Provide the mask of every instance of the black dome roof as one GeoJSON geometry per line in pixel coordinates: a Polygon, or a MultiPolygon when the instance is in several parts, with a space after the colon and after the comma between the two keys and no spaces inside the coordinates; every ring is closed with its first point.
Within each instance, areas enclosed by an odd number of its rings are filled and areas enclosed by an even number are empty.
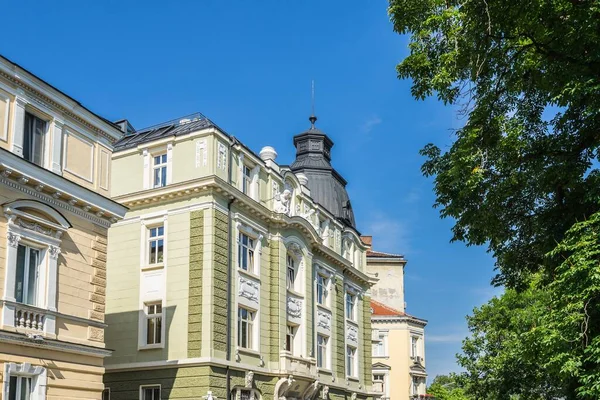
{"type": "Polygon", "coordinates": [[[328,136],[313,125],[317,117],[311,116],[310,120],[312,124],[310,129],[293,137],[294,145],[297,149],[296,158],[290,167],[294,173],[303,173],[308,179],[307,185],[311,192],[312,199],[325,208],[346,225],[356,229],[354,216],[349,197],[345,188],[347,181],[331,166],[331,149],[334,144],[328,136]]]}

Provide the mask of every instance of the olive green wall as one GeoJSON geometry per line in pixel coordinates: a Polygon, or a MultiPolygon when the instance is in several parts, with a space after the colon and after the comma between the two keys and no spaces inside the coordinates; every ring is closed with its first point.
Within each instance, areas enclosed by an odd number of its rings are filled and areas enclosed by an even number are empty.
{"type": "Polygon", "coordinates": [[[190,254],[189,275],[188,326],[188,357],[192,358],[201,356],[202,331],[202,307],[203,263],[204,239],[204,210],[190,212],[190,254]]]}

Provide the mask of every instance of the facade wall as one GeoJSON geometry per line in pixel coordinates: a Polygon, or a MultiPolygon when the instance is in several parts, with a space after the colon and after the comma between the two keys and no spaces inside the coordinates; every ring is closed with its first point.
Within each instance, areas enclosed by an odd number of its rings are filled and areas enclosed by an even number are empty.
{"type": "Polygon", "coordinates": [[[404,273],[405,261],[389,262],[378,262],[373,260],[369,260],[368,269],[370,273],[378,274],[379,280],[371,291],[373,299],[402,312],[406,309],[404,293],[404,273]]]}

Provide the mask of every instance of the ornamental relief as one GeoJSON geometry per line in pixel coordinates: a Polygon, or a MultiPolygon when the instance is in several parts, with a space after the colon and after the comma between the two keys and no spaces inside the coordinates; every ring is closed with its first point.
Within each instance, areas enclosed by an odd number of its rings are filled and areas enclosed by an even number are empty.
{"type": "Polygon", "coordinates": [[[346,339],[350,342],[354,344],[358,344],[358,329],[356,326],[352,325],[347,325],[347,332],[346,339]]]}
{"type": "Polygon", "coordinates": [[[258,304],[259,300],[259,283],[249,279],[239,276],[239,284],[238,297],[244,298],[253,303],[258,304]]]}
{"type": "Polygon", "coordinates": [[[302,312],[302,300],[292,297],[288,296],[287,303],[287,313],[290,317],[297,318],[297,319],[301,318],[302,312]]]}
{"type": "Polygon", "coordinates": [[[318,329],[322,329],[326,331],[330,331],[331,329],[331,314],[327,312],[320,310],[318,310],[317,319],[317,327],[318,329]]]}

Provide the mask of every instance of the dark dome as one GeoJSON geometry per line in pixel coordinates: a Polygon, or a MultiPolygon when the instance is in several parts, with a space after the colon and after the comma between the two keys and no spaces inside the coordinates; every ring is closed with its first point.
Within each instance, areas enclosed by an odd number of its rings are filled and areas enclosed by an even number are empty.
{"type": "Polygon", "coordinates": [[[356,229],[354,216],[349,197],[345,187],[347,182],[331,165],[331,150],[333,143],[327,135],[314,126],[317,117],[311,116],[311,129],[293,137],[294,145],[297,149],[296,158],[290,167],[294,173],[303,173],[308,179],[307,185],[311,192],[312,199],[325,208],[346,225],[356,229]]]}

